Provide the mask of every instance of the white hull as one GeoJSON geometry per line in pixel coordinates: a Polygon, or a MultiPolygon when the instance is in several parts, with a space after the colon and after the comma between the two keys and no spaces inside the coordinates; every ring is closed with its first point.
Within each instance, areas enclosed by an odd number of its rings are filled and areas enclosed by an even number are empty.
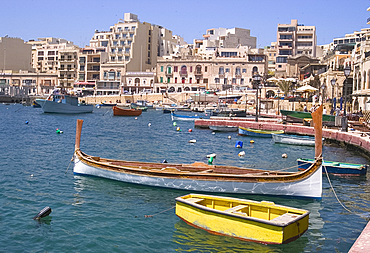
{"type": "Polygon", "coordinates": [[[311,146],[315,146],[315,140],[313,139],[302,138],[296,137],[292,137],[281,135],[273,134],[272,137],[275,143],[280,143],[285,144],[296,145],[311,146]]]}
{"type": "Polygon", "coordinates": [[[238,130],[238,127],[228,126],[209,126],[210,129],[214,131],[227,132],[234,132],[238,130]]]}
{"type": "Polygon", "coordinates": [[[150,186],[162,187],[192,191],[229,193],[248,194],[274,195],[285,196],[305,197],[312,198],[321,198],[322,190],[322,167],[309,177],[300,181],[292,182],[267,183],[263,182],[253,183],[247,182],[243,182],[211,180],[198,180],[182,178],[168,178],[155,176],[134,174],[114,171],[104,169],[91,166],[87,164],[75,157],[74,173],[84,175],[100,177],[124,182],[150,186]]]}
{"type": "Polygon", "coordinates": [[[210,102],[208,103],[214,102],[218,102],[218,95],[210,94],[198,94],[194,95],[190,95],[191,99],[195,102],[210,102]]]}
{"type": "Polygon", "coordinates": [[[45,100],[45,102],[42,108],[45,113],[63,113],[68,114],[87,113],[91,113],[93,110],[93,105],[70,105],[72,104],[54,102],[54,101],[45,100]]]}

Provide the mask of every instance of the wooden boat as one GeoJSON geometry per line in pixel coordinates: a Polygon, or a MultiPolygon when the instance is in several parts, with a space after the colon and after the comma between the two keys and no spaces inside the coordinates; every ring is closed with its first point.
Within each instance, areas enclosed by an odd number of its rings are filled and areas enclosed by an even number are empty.
{"type": "Polygon", "coordinates": [[[272,136],[272,134],[283,134],[284,132],[283,130],[279,130],[275,131],[271,130],[250,129],[250,128],[239,127],[239,129],[238,134],[241,135],[251,136],[258,137],[262,137],[271,138],[272,136]]]}
{"type": "Polygon", "coordinates": [[[283,134],[272,134],[273,141],[276,143],[288,144],[293,145],[294,145],[313,146],[315,146],[315,138],[310,136],[289,135],[283,134]]]}
{"type": "Polygon", "coordinates": [[[234,237],[238,239],[257,242],[267,244],[284,244],[295,240],[307,231],[309,223],[309,211],[295,208],[278,205],[272,202],[263,201],[259,202],[255,201],[236,198],[197,194],[190,194],[176,198],[176,215],[184,221],[192,226],[206,230],[211,233],[234,237]]]}
{"type": "Polygon", "coordinates": [[[223,132],[234,132],[238,130],[238,127],[234,126],[229,126],[215,125],[213,126],[209,126],[209,130],[210,129],[214,131],[223,132]]]}
{"type": "Polygon", "coordinates": [[[35,101],[40,104],[42,109],[44,113],[53,113],[72,114],[85,113],[89,113],[93,112],[93,105],[88,105],[83,103],[79,103],[78,98],[77,96],[65,94],[53,93],[42,103],[41,99],[35,101]]]}
{"type": "Polygon", "coordinates": [[[196,119],[200,119],[201,117],[202,116],[192,115],[185,115],[175,114],[172,110],[171,115],[172,122],[173,121],[179,120],[182,121],[194,121],[196,119]]]}
{"type": "Polygon", "coordinates": [[[130,107],[133,109],[137,109],[143,111],[147,111],[148,107],[136,104],[137,103],[131,103],[130,107]]]}
{"type": "MultiPolygon", "coordinates": [[[[303,120],[306,119],[311,119],[311,113],[309,112],[298,111],[280,110],[281,115],[282,113],[283,120],[288,122],[303,123],[303,120]]],[[[331,115],[324,114],[322,117],[323,117],[323,124],[326,125],[334,125],[335,123],[335,116],[331,115]]]]}
{"type": "Polygon", "coordinates": [[[138,116],[142,114],[142,110],[136,109],[129,109],[116,106],[114,106],[113,109],[113,115],[116,116],[138,116]]]}
{"type": "MultiPolygon", "coordinates": [[[[128,161],[103,158],[86,154],[80,150],[80,139],[83,121],[77,119],[75,151],[74,156],[74,173],[83,175],[96,176],[131,183],[152,186],[195,191],[210,192],[275,195],[315,198],[321,198],[322,190],[322,174],[321,163],[322,159],[321,155],[322,147],[322,127],[320,117],[315,115],[315,132],[318,137],[315,152],[315,161],[310,168],[304,171],[291,172],[268,170],[242,168],[233,166],[215,165],[210,165],[200,162],[196,162],[192,164],[182,164],[156,163],[136,161],[128,161]]],[[[317,115],[320,113],[316,111],[313,113],[317,115]]]]}
{"type": "MultiPolygon", "coordinates": [[[[330,161],[323,161],[322,166],[326,168],[323,169],[323,173],[325,173],[325,169],[330,174],[340,175],[347,176],[355,176],[366,175],[368,167],[368,165],[366,164],[360,164],[346,163],[330,161]]],[[[298,170],[305,170],[309,168],[315,160],[311,159],[303,159],[299,158],[301,159],[297,159],[298,165],[298,170]]]]}

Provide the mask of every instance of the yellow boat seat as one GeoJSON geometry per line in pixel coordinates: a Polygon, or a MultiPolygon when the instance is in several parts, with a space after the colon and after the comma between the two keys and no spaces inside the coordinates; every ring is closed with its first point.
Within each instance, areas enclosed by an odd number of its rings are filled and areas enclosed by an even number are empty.
{"type": "Polygon", "coordinates": [[[278,223],[280,223],[285,224],[290,222],[294,220],[298,217],[300,216],[295,214],[290,213],[286,213],[273,219],[271,221],[278,223]]]}
{"type": "Polygon", "coordinates": [[[224,211],[227,212],[235,212],[247,207],[249,206],[247,205],[239,205],[234,207],[233,207],[226,210],[224,211]]]}

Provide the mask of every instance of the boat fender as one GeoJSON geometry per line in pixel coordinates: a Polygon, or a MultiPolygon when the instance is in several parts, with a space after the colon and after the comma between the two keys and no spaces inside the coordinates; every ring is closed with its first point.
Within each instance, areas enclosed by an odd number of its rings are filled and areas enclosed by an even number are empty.
{"type": "Polygon", "coordinates": [[[212,155],[210,158],[209,156],[208,163],[208,164],[212,164],[214,159],[214,158],[212,155]]]}
{"type": "Polygon", "coordinates": [[[34,217],[33,219],[36,220],[38,220],[47,216],[52,212],[50,211],[52,211],[50,207],[46,206],[48,207],[46,207],[43,209],[35,216],[34,217]]]}
{"type": "Polygon", "coordinates": [[[254,142],[254,140],[250,140],[250,143],[253,144],[254,142]]]}
{"type": "Polygon", "coordinates": [[[212,132],[213,136],[215,133],[216,132],[212,132]]]}
{"type": "Polygon", "coordinates": [[[228,136],[228,139],[231,139],[231,136],[228,136]]]}
{"type": "Polygon", "coordinates": [[[135,117],[135,120],[137,120],[137,117],[135,117]]]}
{"type": "Polygon", "coordinates": [[[245,151],[240,151],[242,152],[239,152],[238,156],[241,157],[241,156],[245,156],[245,151]]]}
{"type": "Polygon", "coordinates": [[[165,159],[161,162],[164,163],[168,163],[166,159],[165,159]]]}
{"type": "Polygon", "coordinates": [[[151,125],[151,123],[148,123],[148,127],[152,126],[151,125]]]}
{"type": "Polygon", "coordinates": [[[25,124],[28,124],[30,122],[26,121],[25,124]]]}
{"type": "Polygon", "coordinates": [[[196,140],[194,139],[190,140],[189,139],[189,143],[196,143],[196,140]]]}
{"type": "Polygon", "coordinates": [[[188,129],[188,132],[192,132],[192,129],[188,129]]]}
{"type": "Polygon", "coordinates": [[[173,126],[177,126],[177,123],[175,122],[173,122],[173,126]]]}
{"type": "Polygon", "coordinates": [[[207,158],[214,157],[216,157],[216,154],[214,153],[207,155],[207,158]]]}
{"type": "Polygon", "coordinates": [[[179,131],[181,130],[180,127],[177,127],[176,130],[179,131]]]}
{"type": "Polygon", "coordinates": [[[284,153],[283,155],[282,153],[282,158],[287,158],[288,157],[286,153],[284,153]]]}
{"type": "Polygon", "coordinates": [[[243,142],[241,141],[236,141],[235,147],[238,148],[242,148],[243,146],[243,142]]]}
{"type": "Polygon", "coordinates": [[[61,130],[57,128],[56,131],[57,134],[62,134],[64,132],[62,131],[61,130]]]}

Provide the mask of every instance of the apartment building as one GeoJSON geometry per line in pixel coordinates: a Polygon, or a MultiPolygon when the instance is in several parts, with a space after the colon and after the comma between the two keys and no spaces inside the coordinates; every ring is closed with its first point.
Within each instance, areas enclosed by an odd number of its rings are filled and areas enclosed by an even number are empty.
{"type": "Polygon", "coordinates": [[[160,26],[151,24],[146,22],[140,22],[136,14],[129,13],[124,13],[124,19],[110,27],[109,31],[96,31],[90,42],[90,47],[105,47],[107,54],[107,61],[101,64],[100,69],[100,79],[97,83],[97,89],[102,94],[115,94],[119,92],[120,86],[127,86],[123,77],[126,72],[140,72],[151,71],[155,66],[157,61],[157,57],[174,53],[173,48],[177,45],[178,41],[183,41],[177,36],[173,36],[171,31],[160,26]]]}
{"type": "Polygon", "coordinates": [[[77,79],[78,67],[78,54],[80,49],[76,46],[72,48],[63,49],[59,49],[58,72],[57,70],[59,82],[58,86],[62,88],[66,88],[71,89],[74,87],[74,84],[77,79]]]}
{"type": "Polygon", "coordinates": [[[315,26],[307,26],[299,24],[297,20],[291,20],[291,24],[278,24],[277,33],[277,51],[276,62],[275,75],[278,77],[286,77],[287,63],[289,57],[293,57],[299,55],[305,55],[313,58],[316,57],[316,47],[317,45],[316,30],[315,26]]]}
{"type": "Polygon", "coordinates": [[[22,39],[5,36],[6,37],[0,37],[0,68],[1,72],[11,71],[13,72],[28,71],[32,71],[31,58],[32,50],[31,46],[24,42],[22,39]]]}
{"type": "Polygon", "coordinates": [[[58,73],[59,61],[59,50],[63,50],[76,47],[73,43],[67,40],[59,38],[48,37],[46,38],[38,38],[38,40],[31,40],[26,43],[32,46],[32,66],[37,73],[58,73]]]}
{"type": "Polygon", "coordinates": [[[266,75],[267,65],[266,56],[260,51],[255,53],[250,53],[245,57],[222,57],[218,55],[211,59],[204,59],[199,56],[164,58],[158,60],[156,71],[157,81],[155,85],[154,92],[159,92],[163,91],[170,92],[195,91],[204,90],[226,90],[231,88],[238,89],[242,89],[253,88],[252,81],[252,77],[254,73],[258,73],[262,76],[266,75]]]}
{"type": "Polygon", "coordinates": [[[193,41],[194,47],[194,55],[202,55],[200,54],[206,55],[209,49],[222,48],[236,48],[243,47],[250,48],[256,48],[256,44],[257,38],[250,35],[250,30],[241,28],[233,28],[229,29],[225,28],[214,28],[210,29],[207,29],[206,34],[203,35],[203,40],[197,39],[193,41]]]}

